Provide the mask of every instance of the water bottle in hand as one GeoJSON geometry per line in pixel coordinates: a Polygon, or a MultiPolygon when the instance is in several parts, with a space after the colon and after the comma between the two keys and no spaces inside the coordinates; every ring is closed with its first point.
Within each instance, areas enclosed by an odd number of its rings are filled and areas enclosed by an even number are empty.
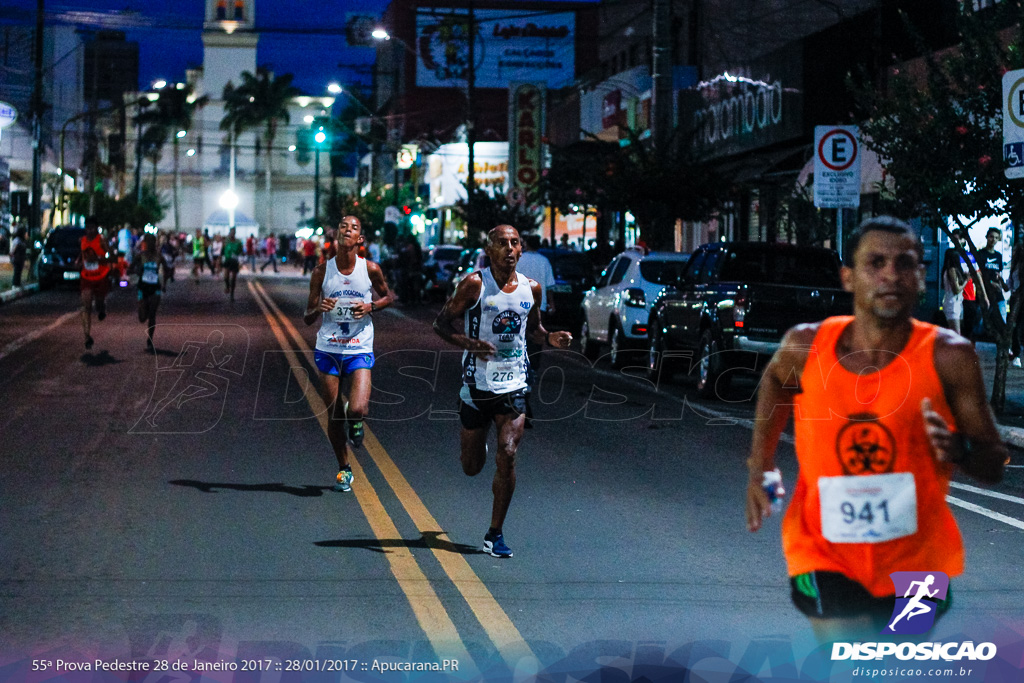
{"type": "Polygon", "coordinates": [[[777,468],[772,470],[763,472],[762,486],[770,501],[772,513],[775,514],[781,512],[783,504],[783,497],[785,494],[785,490],[783,486],[781,472],[777,468]]]}

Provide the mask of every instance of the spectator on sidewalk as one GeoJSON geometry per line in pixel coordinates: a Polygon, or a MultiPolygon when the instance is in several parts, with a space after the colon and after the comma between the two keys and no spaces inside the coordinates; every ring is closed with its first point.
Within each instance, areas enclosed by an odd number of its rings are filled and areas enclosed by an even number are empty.
{"type": "Polygon", "coordinates": [[[963,266],[961,258],[954,248],[948,248],[945,253],[942,270],[942,280],[944,289],[943,310],[948,327],[958,334],[962,334],[961,329],[964,307],[964,289],[969,280],[963,266]]]}
{"type": "Polygon", "coordinates": [[[10,259],[11,265],[13,269],[13,276],[12,285],[15,289],[21,287],[22,273],[25,263],[27,255],[27,231],[22,226],[16,229],[14,238],[11,244],[10,259]]]}

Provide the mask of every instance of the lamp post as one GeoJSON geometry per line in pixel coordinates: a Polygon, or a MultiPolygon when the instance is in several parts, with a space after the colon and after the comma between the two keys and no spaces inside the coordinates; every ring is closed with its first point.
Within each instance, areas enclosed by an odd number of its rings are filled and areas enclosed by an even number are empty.
{"type": "Polygon", "coordinates": [[[314,196],[313,219],[313,225],[314,233],[319,226],[319,194],[320,190],[319,181],[319,176],[320,164],[319,160],[320,152],[320,146],[326,139],[326,134],[321,126],[314,135],[314,154],[315,158],[314,165],[314,196]]]}

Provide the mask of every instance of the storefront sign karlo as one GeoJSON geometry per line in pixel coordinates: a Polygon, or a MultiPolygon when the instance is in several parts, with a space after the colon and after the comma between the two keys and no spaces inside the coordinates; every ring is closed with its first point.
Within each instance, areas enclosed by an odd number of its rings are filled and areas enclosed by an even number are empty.
{"type": "Polygon", "coordinates": [[[1024,69],[1005,72],[1002,79],[1003,123],[1003,144],[1004,170],[1005,176],[1009,179],[1024,178],[1024,69]]]}
{"type": "Polygon", "coordinates": [[[861,178],[859,144],[859,131],[857,126],[815,126],[814,205],[819,208],[859,208],[861,178]]]}
{"type": "Polygon", "coordinates": [[[543,117],[545,97],[544,89],[536,84],[513,84],[510,88],[510,130],[512,134],[509,149],[510,186],[522,189],[528,197],[533,195],[540,180],[542,159],[542,143],[543,117]]]}

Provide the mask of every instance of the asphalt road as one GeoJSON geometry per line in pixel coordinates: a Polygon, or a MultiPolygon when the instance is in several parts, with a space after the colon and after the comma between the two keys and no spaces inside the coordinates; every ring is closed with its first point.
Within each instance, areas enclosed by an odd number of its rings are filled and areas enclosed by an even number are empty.
{"type": "MultiPolygon", "coordinates": [[[[132,680],[197,680],[196,662],[247,663],[256,670],[202,674],[215,680],[524,680],[541,671],[545,680],[582,679],[602,667],[606,680],[658,679],[690,667],[699,680],[723,680],[746,674],[781,680],[830,678],[804,619],[790,604],[776,518],[756,535],[744,530],[743,501],[755,381],[739,381],[725,402],[699,402],[685,377],[656,387],[630,369],[620,372],[571,352],[550,352],[536,410],[539,419],[520,447],[517,490],[504,531],[516,557],[500,561],[478,551],[490,517],[492,463],[475,479],[463,475],[458,460],[458,357],[429,328],[437,307],[393,308],[377,314],[374,396],[365,447],[356,452],[354,493],[331,492],[336,466],[323,430],[326,411],[318,398],[311,350],[316,328],[301,324],[307,281],[293,277],[241,278],[234,304],[208,275],[199,285],[180,280],[168,290],[158,316],[157,355],[146,353],[144,327],[134,319],[134,291],[114,291],[107,320],[94,324],[95,348],[84,351],[74,290],[53,290],[0,308],[0,510],[3,556],[0,566],[0,680],[43,681],[59,675],[55,661],[183,661],[186,671],[132,674],[132,680]],[[383,664],[439,663],[458,659],[458,673],[380,672],[383,664]]],[[[955,581],[956,605],[928,638],[992,641],[1009,650],[1024,640],[1022,587],[1024,479],[1017,468],[995,489],[953,487],[951,500],[967,546],[968,571],[955,581]]],[[[796,472],[792,446],[784,442],[778,459],[788,485],[796,472]]]]}

